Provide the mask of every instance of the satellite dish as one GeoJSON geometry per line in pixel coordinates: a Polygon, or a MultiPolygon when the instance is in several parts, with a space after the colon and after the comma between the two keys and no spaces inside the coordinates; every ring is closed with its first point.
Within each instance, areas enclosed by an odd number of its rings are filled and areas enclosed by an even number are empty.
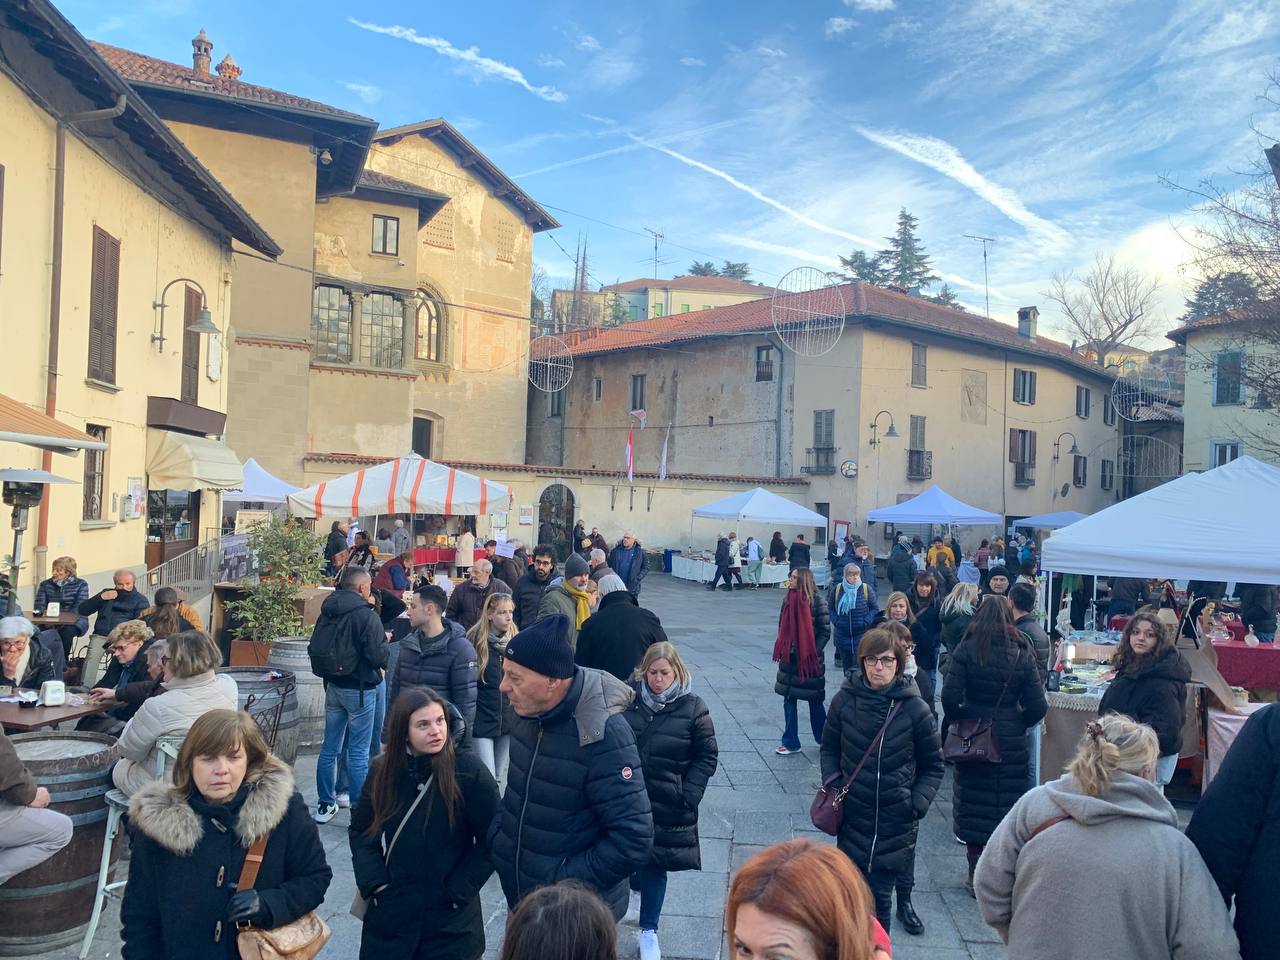
{"type": "Polygon", "coordinates": [[[543,335],[532,340],[529,347],[528,377],[531,384],[540,391],[552,393],[562,390],[570,383],[573,371],[573,359],[567,344],[557,336],[543,335]]]}
{"type": "Polygon", "coordinates": [[[833,282],[830,275],[820,269],[805,266],[793,269],[782,277],[775,288],[772,300],[772,322],[775,330],[785,347],[802,356],[813,357],[821,356],[834,348],[843,331],[847,311],[843,286],[833,282]]]}
{"type": "Polygon", "coordinates": [[[1135,422],[1151,419],[1153,414],[1161,413],[1169,402],[1172,391],[1170,378],[1163,366],[1146,364],[1141,367],[1122,371],[1117,377],[1112,388],[1110,401],[1117,415],[1126,421],[1135,422]]]}

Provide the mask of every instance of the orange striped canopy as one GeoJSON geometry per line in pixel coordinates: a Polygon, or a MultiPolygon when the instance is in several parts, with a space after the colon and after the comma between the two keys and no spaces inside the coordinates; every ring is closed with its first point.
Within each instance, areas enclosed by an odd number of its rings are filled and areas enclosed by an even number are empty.
{"type": "Polygon", "coordinates": [[[511,495],[508,486],[412,454],[304,488],[288,496],[289,511],[296,517],[334,519],[385,514],[480,515],[510,510],[511,495]]]}

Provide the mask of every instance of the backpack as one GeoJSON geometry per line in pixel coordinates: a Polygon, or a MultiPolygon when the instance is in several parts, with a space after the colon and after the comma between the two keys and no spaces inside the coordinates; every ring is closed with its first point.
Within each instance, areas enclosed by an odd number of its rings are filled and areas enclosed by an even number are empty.
{"type": "Polygon", "coordinates": [[[328,620],[317,623],[308,645],[308,651],[313,673],[325,680],[344,679],[355,675],[361,663],[361,652],[355,641],[354,631],[344,617],[336,620],[328,620]]]}

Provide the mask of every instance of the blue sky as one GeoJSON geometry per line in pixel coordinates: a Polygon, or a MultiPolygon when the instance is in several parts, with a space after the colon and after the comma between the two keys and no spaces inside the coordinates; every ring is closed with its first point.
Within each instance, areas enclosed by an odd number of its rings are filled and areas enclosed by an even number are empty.
{"type": "MultiPolygon", "coordinates": [[[[1244,168],[1260,152],[1250,124],[1270,122],[1260,97],[1280,60],[1280,4],[1263,2],[1040,0],[815,0],[679,3],[490,2],[485,4],[411,2],[341,3],[151,2],[111,5],[77,0],[60,6],[86,36],[188,64],[191,38],[203,25],[214,43],[214,62],[229,51],[245,71],[242,78],[361,112],[389,126],[437,116],[448,118],[565,225],[554,237],[571,253],[581,233],[589,245],[591,275],[603,283],[652,274],[650,227],[664,233],[659,274],[681,274],[693,259],[748,260],[755,279],[771,282],[796,265],[835,266],[836,255],[880,246],[902,205],[920,218],[922,236],[939,269],[966,303],[982,307],[982,248],[964,234],[990,235],[992,313],[1008,321],[1019,304],[1041,304],[1052,272],[1086,267],[1096,253],[1114,253],[1163,279],[1162,304],[1172,321],[1193,278],[1182,268],[1195,215],[1189,196],[1161,185],[1160,174],[1188,184],[1244,168]]],[[[572,276],[572,263],[545,233],[535,242],[535,261],[556,278],[572,276]]]]}

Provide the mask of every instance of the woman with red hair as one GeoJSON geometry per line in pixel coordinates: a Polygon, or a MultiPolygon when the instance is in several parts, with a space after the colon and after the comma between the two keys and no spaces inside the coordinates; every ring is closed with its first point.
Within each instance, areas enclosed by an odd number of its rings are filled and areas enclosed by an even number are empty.
{"type": "Polygon", "coordinates": [[[832,847],[800,839],[773,845],[747,861],[732,882],[727,903],[726,924],[735,958],[761,960],[782,954],[793,960],[887,960],[890,955],[889,939],[875,918],[869,888],[847,857],[832,847]]]}

